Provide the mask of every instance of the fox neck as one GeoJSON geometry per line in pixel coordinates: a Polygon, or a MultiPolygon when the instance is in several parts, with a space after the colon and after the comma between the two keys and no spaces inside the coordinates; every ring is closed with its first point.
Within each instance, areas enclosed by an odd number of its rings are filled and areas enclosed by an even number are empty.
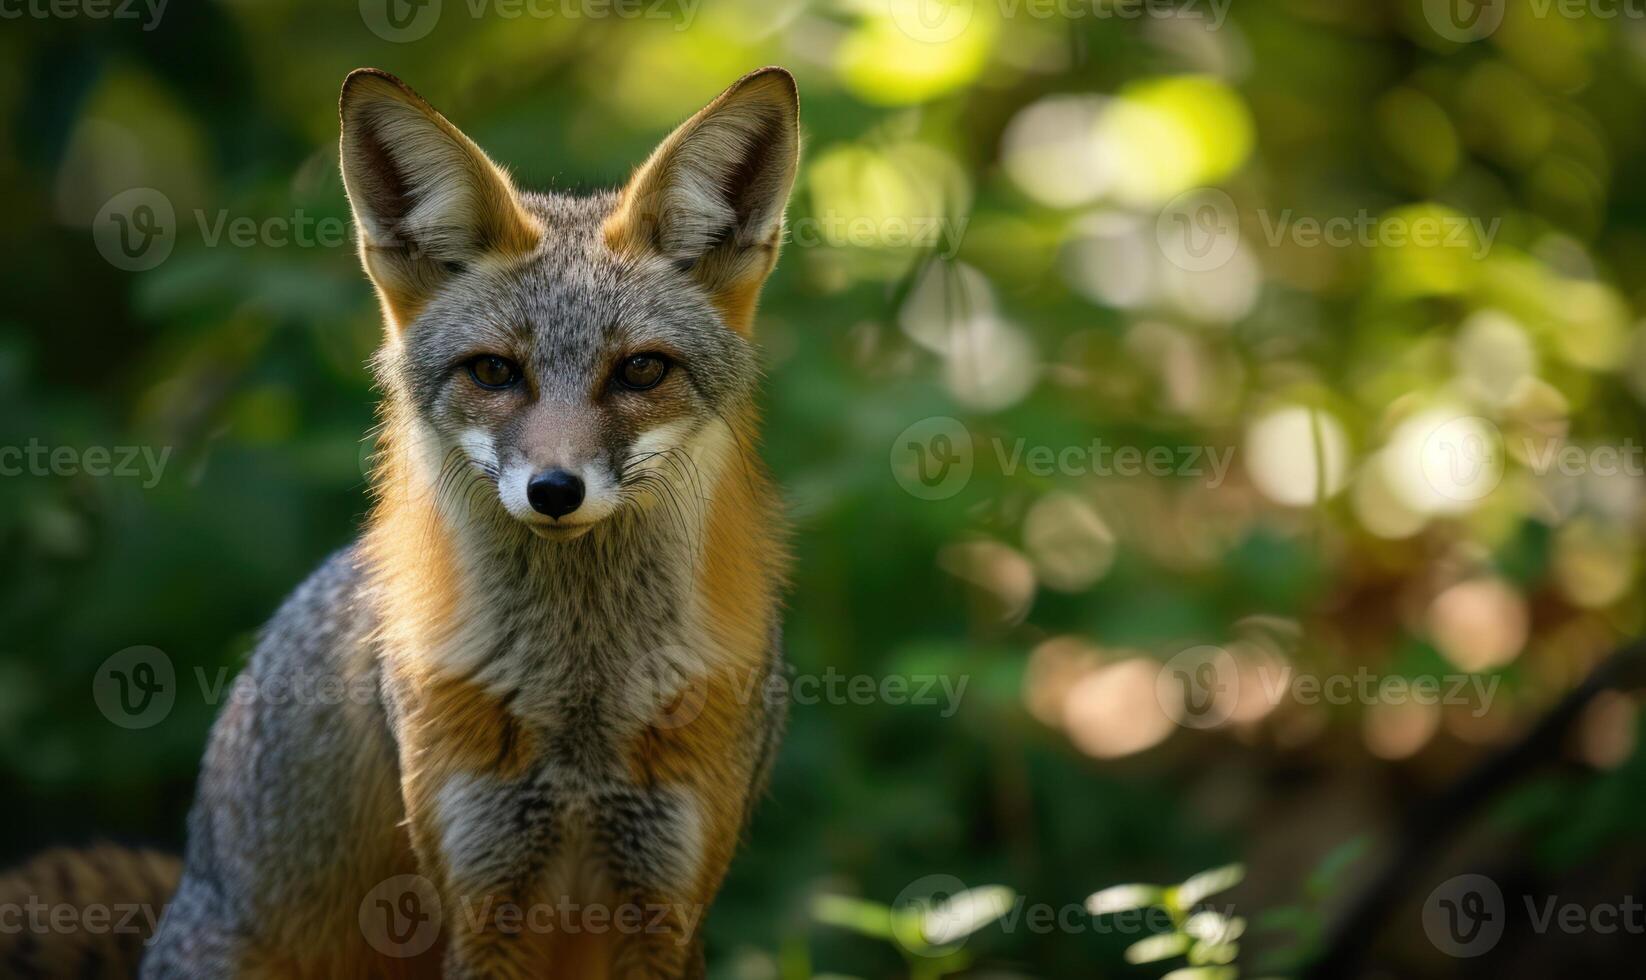
{"type": "Polygon", "coordinates": [[[752,668],[764,656],[775,617],[782,570],[780,534],[769,484],[743,448],[752,434],[752,420],[715,425],[692,449],[696,478],[650,501],[626,505],[578,539],[556,542],[540,540],[502,508],[492,487],[454,450],[441,445],[425,428],[394,411],[391,402],[365,550],[385,653],[412,675],[460,677],[498,688],[516,686],[523,672],[586,667],[634,648],[702,646],[693,659],[752,668]]]}

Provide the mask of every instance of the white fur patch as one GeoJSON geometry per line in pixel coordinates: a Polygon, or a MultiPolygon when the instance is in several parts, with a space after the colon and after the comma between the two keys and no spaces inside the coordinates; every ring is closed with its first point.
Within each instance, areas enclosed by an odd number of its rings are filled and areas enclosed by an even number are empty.
{"type": "Polygon", "coordinates": [[[667,450],[681,447],[681,443],[689,430],[689,424],[683,420],[674,420],[657,426],[642,433],[635,439],[632,448],[634,454],[663,452],[667,450]]]}
{"type": "Polygon", "coordinates": [[[618,507],[617,484],[605,466],[590,466],[571,469],[583,480],[585,487],[585,497],[579,509],[568,516],[572,521],[583,522],[600,520],[612,514],[618,507]]]}
{"type": "Polygon", "coordinates": [[[471,428],[460,433],[458,443],[472,460],[488,468],[493,468],[498,464],[494,441],[488,432],[477,428],[471,428]]]}
{"type": "Polygon", "coordinates": [[[678,817],[674,827],[673,839],[677,846],[681,866],[678,870],[680,881],[696,881],[702,870],[707,836],[705,809],[697,796],[684,788],[675,792],[678,817]]]}
{"type": "Polygon", "coordinates": [[[681,497],[691,506],[693,520],[705,517],[704,506],[712,493],[732,448],[732,435],[725,425],[712,423],[688,438],[690,423],[684,420],[674,420],[645,431],[636,438],[632,448],[635,455],[652,453],[656,455],[635,464],[634,471],[656,471],[684,491],[681,497]],[[668,450],[680,450],[690,460],[690,468],[665,454],[668,450]]]}
{"type": "Polygon", "coordinates": [[[498,485],[500,499],[504,506],[516,519],[528,522],[541,519],[530,503],[527,493],[527,486],[534,473],[532,467],[524,461],[514,461],[505,466],[499,475],[498,485]]]}
{"type": "MultiPolygon", "coordinates": [[[[578,476],[584,483],[584,499],[578,509],[563,517],[556,523],[567,526],[592,523],[611,515],[619,505],[616,483],[602,466],[566,466],[565,470],[578,476]]],[[[505,466],[500,474],[498,483],[500,500],[512,516],[527,523],[549,523],[550,519],[538,513],[531,505],[527,490],[529,482],[539,472],[524,460],[516,460],[505,466]]]]}

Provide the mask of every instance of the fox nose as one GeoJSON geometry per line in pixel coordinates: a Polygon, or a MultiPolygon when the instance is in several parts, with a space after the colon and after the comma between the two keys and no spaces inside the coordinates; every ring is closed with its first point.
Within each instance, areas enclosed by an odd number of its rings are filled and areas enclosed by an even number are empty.
{"type": "Polygon", "coordinates": [[[577,476],[563,469],[553,469],[532,477],[527,486],[527,498],[532,507],[540,513],[557,519],[576,510],[584,498],[585,489],[583,481],[577,476]]]}

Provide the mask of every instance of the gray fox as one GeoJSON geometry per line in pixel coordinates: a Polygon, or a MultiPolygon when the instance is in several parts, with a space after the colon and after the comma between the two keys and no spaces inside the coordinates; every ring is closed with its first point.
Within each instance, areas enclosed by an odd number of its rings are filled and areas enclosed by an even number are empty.
{"type": "Polygon", "coordinates": [[[140,968],[144,979],[238,977],[701,977],[701,916],[716,894],[772,762],[785,708],[767,682],[780,667],[779,605],[788,562],[779,504],[754,450],[758,356],[750,334],[758,293],[776,261],[799,152],[797,87],[784,69],[749,73],[671,134],[619,190],[584,196],[524,193],[474,143],[395,76],[364,68],[349,75],[341,93],[341,169],[358,230],[360,258],[380,300],[386,333],[373,367],[384,394],[373,506],[361,539],[323,564],[275,614],[229,694],[206,749],[180,882],[140,968]]]}

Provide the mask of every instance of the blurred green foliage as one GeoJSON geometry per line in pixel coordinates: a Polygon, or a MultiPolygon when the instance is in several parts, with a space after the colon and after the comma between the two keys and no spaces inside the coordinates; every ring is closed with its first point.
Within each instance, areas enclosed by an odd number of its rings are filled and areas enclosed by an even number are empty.
{"type": "MultiPolygon", "coordinates": [[[[422,37],[388,40],[372,1],[220,0],[167,5],[158,22],[27,15],[0,27],[0,235],[7,262],[0,316],[0,446],[142,447],[171,453],[156,479],[27,474],[0,478],[0,782],[6,856],[97,835],[178,845],[216,680],[235,668],[279,598],[359,527],[374,396],[365,364],[381,327],[348,242],[321,239],[349,218],[335,162],[337,88],[347,69],[374,64],[404,77],[530,187],[564,190],[617,184],[665,132],[750,67],[782,62],[799,76],[807,143],[788,249],[766,293],[758,332],[768,354],[765,454],[790,496],[798,561],[786,632],[791,659],[802,674],[965,678],[960,702],[798,704],[771,793],[708,926],[717,977],[903,976],[896,948],[810,919],[820,894],[886,903],[932,872],[1065,908],[1112,880],[1173,880],[1238,857],[1249,870],[1233,897],[1258,909],[1298,901],[1314,867],[1521,730],[1616,640],[1641,628],[1639,473],[1551,472],[1545,449],[1641,446],[1646,347],[1638,320],[1646,271],[1645,23],[1514,0],[1490,37],[1458,41],[1436,27],[1434,3],[1265,0],[1189,5],[1184,16],[1098,14],[1133,5],[957,0],[683,0],[634,6],[446,0],[422,37]],[[1313,675],[1466,676],[1494,683],[1490,705],[1244,703],[1219,725],[1179,725],[1157,665],[1198,644],[1220,648],[1249,682],[1275,666],[1313,675]],[[139,643],[166,651],[179,675],[178,703],[162,723],[135,732],[107,723],[88,692],[98,664],[139,643]],[[175,248],[156,268],[127,272],[103,260],[91,229],[111,197],[146,186],[176,209],[175,248]],[[954,496],[923,500],[898,465],[900,433],[932,417],[959,419],[976,471],[954,496]],[[1463,418],[1462,448],[1493,438],[1503,478],[1476,497],[1421,484],[1435,432],[1463,418]],[[1091,443],[1171,452],[1168,473],[1098,471],[1091,443]],[[1207,269],[1172,238],[1181,231],[1232,251],[1207,269]],[[1083,448],[1045,473],[1028,464],[1033,447],[1083,448]],[[1231,461],[1223,479],[1187,471],[1187,452],[1231,461]],[[242,218],[259,226],[244,248],[213,229],[242,218]],[[1237,242],[1202,222],[1234,216],[1237,242]]],[[[1495,862],[1531,861],[1547,890],[1574,873],[1605,893],[1641,856],[1632,821],[1645,804],[1634,703],[1618,697],[1588,715],[1573,755],[1588,768],[1539,778],[1471,846],[1495,862]]],[[[1084,927],[979,931],[964,948],[969,969],[1033,976],[1152,976],[1122,956],[1142,935],[1084,927]]],[[[1405,976],[1449,975],[1409,921],[1396,937],[1405,976]]]]}

